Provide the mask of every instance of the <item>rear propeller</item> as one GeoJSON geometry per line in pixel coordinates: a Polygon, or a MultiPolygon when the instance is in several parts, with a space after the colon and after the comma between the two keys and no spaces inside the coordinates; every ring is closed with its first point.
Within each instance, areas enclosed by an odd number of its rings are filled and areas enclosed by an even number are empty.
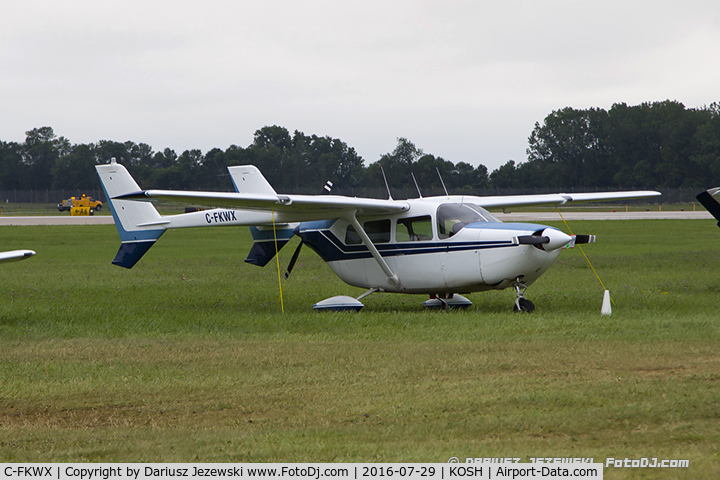
{"type": "MultiPolygon", "coordinates": [[[[293,254],[285,272],[284,275],[285,282],[287,282],[293,270],[299,256],[301,250],[304,243],[302,239],[301,239],[293,254]]],[[[323,188],[322,194],[330,194],[333,186],[333,184],[331,181],[327,181],[323,188]]]]}
{"type": "Polygon", "coordinates": [[[298,258],[304,242],[301,239],[299,244],[295,250],[288,265],[284,275],[285,282],[287,282],[292,271],[296,263],[298,258]]]}

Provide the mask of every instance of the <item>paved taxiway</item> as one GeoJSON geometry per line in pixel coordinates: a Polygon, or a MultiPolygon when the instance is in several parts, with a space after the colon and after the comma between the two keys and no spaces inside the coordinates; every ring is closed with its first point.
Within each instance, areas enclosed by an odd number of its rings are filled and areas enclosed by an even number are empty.
{"type": "Polygon", "coordinates": [[[2,215],[0,218],[0,226],[3,225],[85,225],[114,224],[113,217],[109,215],[105,216],[28,216],[18,216],[2,215]]]}
{"type": "MultiPolygon", "coordinates": [[[[704,210],[692,211],[651,211],[623,212],[601,211],[570,212],[562,212],[562,216],[567,220],[638,220],[661,219],[713,219],[710,213],[704,210]]],[[[5,225],[88,225],[113,224],[113,218],[109,215],[87,216],[20,216],[0,215],[0,226],[5,225]]],[[[494,213],[502,222],[527,222],[558,221],[562,220],[557,212],[518,212],[514,213],[494,213]]]]}

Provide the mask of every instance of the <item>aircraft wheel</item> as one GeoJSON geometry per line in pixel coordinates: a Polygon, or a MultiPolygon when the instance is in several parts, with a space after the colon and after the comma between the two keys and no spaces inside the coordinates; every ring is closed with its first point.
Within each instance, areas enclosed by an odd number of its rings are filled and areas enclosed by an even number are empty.
{"type": "Polygon", "coordinates": [[[524,298],[519,298],[516,302],[513,307],[513,312],[526,313],[532,313],[535,309],[534,304],[530,301],[524,298]]]}

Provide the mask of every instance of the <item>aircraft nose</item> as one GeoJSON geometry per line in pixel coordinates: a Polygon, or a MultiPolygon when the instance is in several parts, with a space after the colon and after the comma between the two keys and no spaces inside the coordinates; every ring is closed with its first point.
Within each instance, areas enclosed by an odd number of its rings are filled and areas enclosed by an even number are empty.
{"type": "Polygon", "coordinates": [[[547,251],[552,251],[563,247],[569,243],[572,239],[572,237],[554,228],[545,228],[543,231],[541,236],[546,237],[550,240],[547,243],[543,245],[543,249],[547,251]]]}

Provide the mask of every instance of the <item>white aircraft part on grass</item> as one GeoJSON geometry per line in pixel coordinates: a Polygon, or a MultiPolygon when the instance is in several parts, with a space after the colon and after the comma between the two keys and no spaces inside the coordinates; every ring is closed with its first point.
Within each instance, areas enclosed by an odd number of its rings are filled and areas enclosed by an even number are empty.
{"type": "Polygon", "coordinates": [[[10,251],[0,252],[0,263],[4,263],[24,260],[36,255],[36,252],[31,250],[16,250],[10,251]]]}

